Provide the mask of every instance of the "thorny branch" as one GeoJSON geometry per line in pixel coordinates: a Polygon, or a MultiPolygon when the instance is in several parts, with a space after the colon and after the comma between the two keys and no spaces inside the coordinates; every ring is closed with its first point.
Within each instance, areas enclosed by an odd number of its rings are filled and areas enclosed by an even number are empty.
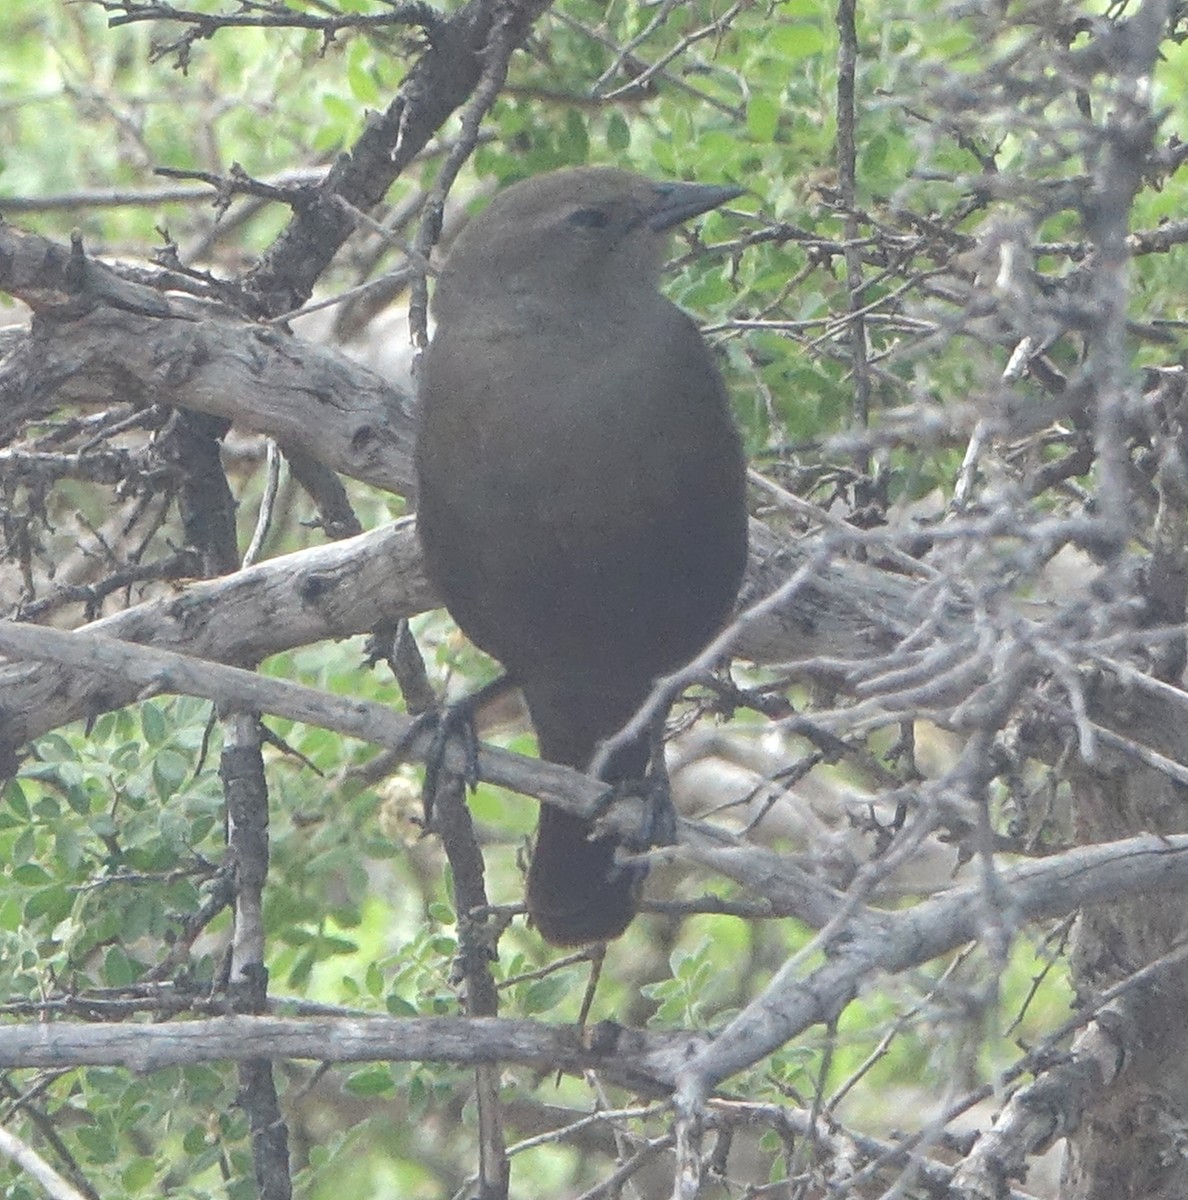
{"type": "MultiPolygon", "coordinates": [[[[1025,6],[1022,41],[989,13],[962,14],[987,47],[979,74],[940,72],[904,112],[920,129],[918,165],[894,197],[864,206],[859,154],[862,126],[860,7],[839,7],[838,178],[814,183],[819,222],[754,214],[724,242],[691,250],[736,270],[765,255],[786,255],[787,287],[761,306],[720,312],[709,331],[733,344],[770,422],[749,591],[739,617],[694,664],[659,684],[638,725],[692,694],[698,710],[739,705],[770,715],[776,759],[743,773],[739,796],[775,798],[741,836],[687,822],[683,847],[654,854],[713,867],[754,895],[753,904],[718,896],[692,908],[758,918],[791,912],[816,932],[716,1037],[635,1043],[622,1060],[507,1026],[427,1027],[424,1043],[452,1060],[602,1067],[615,1080],[677,1091],[677,1185],[690,1189],[717,1160],[703,1152],[702,1133],[753,1118],[826,1147],[836,1165],[859,1150],[838,1188],[906,1187],[911,1168],[932,1188],[970,1197],[1001,1186],[1054,1131],[1073,1138],[1095,1092],[1126,1084],[1126,1071],[1099,1072],[1082,1092],[1064,1085],[1106,1051],[1138,1044],[1103,997],[1176,985],[1177,950],[1141,943],[1157,968],[1126,962],[1077,1019],[1099,1016],[1060,1063],[1056,1040],[1024,1059],[1038,1084],[1014,1093],[997,1127],[953,1174],[918,1155],[925,1132],[893,1145],[821,1125],[821,1096],[804,1112],[722,1101],[714,1087],[842,1011],[875,970],[902,974],[959,945],[978,943],[995,975],[1028,920],[1183,882],[1181,826],[1134,818],[1162,835],[1131,842],[1132,826],[1073,850],[1074,828],[1102,781],[1133,780],[1127,801],[1188,783],[1183,661],[1186,377],[1175,353],[1183,321],[1136,311],[1134,276],[1144,257],[1181,252],[1188,223],[1135,220],[1143,190],[1170,184],[1188,154],[1179,131],[1160,127],[1150,81],[1178,8],[1151,1],[1081,22],[1025,6]],[[791,340],[818,376],[843,392],[853,420],[833,439],[799,440],[786,432],[786,380],[768,378],[763,338],[791,340]],[[842,852],[824,836],[780,853],[754,843],[830,776],[850,838],[842,852]],[[918,884],[931,897],[892,913],[874,907],[923,856],[943,846],[965,875],[918,884]],[[922,473],[896,495],[886,469],[903,461],[922,473]],[[825,302],[805,316],[795,297],[812,282],[825,302]],[[941,731],[946,749],[922,766],[919,746],[941,731]],[[1003,850],[1036,856],[1023,868],[999,861],[1003,850]],[[1076,1103],[1045,1109],[1052,1087],[1076,1103]]],[[[102,1],[114,25],[169,18],[186,29],[161,51],[185,65],[197,43],[238,25],[315,29],[325,37],[411,25],[427,36],[399,94],[330,170],[261,184],[238,172],[186,172],[225,192],[290,206],[286,231],[239,281],[180,269],[107,271],[76,240],[69,250],[6,230],[5,286],[40,312],[37,334],[6,336],[0,374],[14,446],[0,457],[4,540],[15,584],[3,597],[23,617],[111,611],[120,592],[146,602],[100,624],[126,642],[4,626],[7,766],[25,739],[167,685],[228,704],[263,707],[392,746],[406,730],[389,713],[193,661],[222,658],[249,667],[273,651],[406,618],[431,605],[409,525],[356,539],[335,558],[280,560],[162,595],[191,559],[188,545],[151,556],[177,468],[156,452],[171,406],[185,405],[269,434],[351,476],[402,492],[410,480],[404,400],[362,372],[315,358],[209,307],[214,301],[284,324],[355,230],[389,246],[395,215],[372,217],[392,182],[454,111],[463,123],[435,180],[398,221],[425,209],[409,261],[423,273],[448,194],[506,86],[507,65],[546,3],[469,3],[448,19],[415,4],[366,15],[296,12],[283,4],[254,4],[213,16],[167,5],[102,1]],[[76,538],[63,565],[44,547],[65,481],[125,486],[119,518],[76,538]],[[270,353],[321,386],[289,389],[274,407],[236,372],[270,353]],[[63,418],[81,392],[108,412],[63,418]]],[[[550,18],[603,55],[585,90],[602,102],[671,92],[741,122],[746,101],[720,85],[710,47],[746,16],[742,5],[678,28],[681,5],[661,3],[625,38],[559,11],[550,18]]],[[[574,774],[484,748],[481,775],[579,812],[598,803],[599,786],[574,774]]],[[[42,1016],[204,1012],[212,1001],[162,987],[161,994],[44,997],[42,1016]]],[[[78,1061],[166,1061],[168,1029],[145,1024],[136,1049],[77,1040],[78,1061]]],[[[598,1187],[613,1189],[674,1143],[669,1132],[641,1142],[598,1187]]],[[[229,902],[225,875],[163,965],[179,968],[197,931],[229,902]]],[[[308,1029],[272,1027],[277,1054],[315,1052],[308,1029]]],[[[997,996],[990,986],[969,1006],[990,1021],[997,996]]],[[[216,1040],[206,1050],[243,1059],[252,1047],[216,1040]]],[[[349,1054],[382,1057],[392,1049],[364,1039],[349,1054]]],[[[423,335],[423,288],[412,324],[423,335]]],[[[474,912],[490,915],[477,885],[474,912]]]]}

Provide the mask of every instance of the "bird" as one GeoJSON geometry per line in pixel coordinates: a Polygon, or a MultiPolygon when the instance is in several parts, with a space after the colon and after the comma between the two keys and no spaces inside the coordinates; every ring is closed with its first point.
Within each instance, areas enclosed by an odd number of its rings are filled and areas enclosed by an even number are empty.
{"type": "MultiPolygon", "coordinates": [[[[600,744],[620,730],[645,702],[657,678],[682,666],[704,648],[733,611],[747,556],[746,460],[721,373],[695,322],[657,289],[670,230],[742,194],[736,186],[658,181],[611,167],[575,167],[528,178],[503,189],[459,234],[437,278],[431,306],[435,329],[419,366],[419,413],[415,451],[417,523],[427,573],[460,630],[501,665],[523,694],[542,758],[586,771],[600,744]]],[[[546,942],[565,947],[608,941],[622,933],[635,915],[643,869],[622,862],[614,836],[594,836],[593,822],[544,803],[528,869],[525,907],[546,942]]],[[[598,774],[612,786],[644,780],[652,748],[644,735],[616,748],[598,774]]]]}

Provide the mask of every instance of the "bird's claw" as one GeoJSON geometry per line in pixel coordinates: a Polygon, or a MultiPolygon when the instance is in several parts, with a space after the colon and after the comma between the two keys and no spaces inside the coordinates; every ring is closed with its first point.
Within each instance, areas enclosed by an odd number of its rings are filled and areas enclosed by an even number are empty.
{"type": "Polygon", "coordinates": [[[425,769],[422,790],[423,819],[426,829],[431,825],[435,799],[443,777],[447,772],[445,760],[451,740],[461,738],[463,751],[463,767],[460,778],[467,791],[474,791],[478,783],[478,741],[475,706],[467,698],[457,703],[443,708],[436,708],[420,715],[414,724],[413,737],[431,728],[432,734],[425,758],[425,769]]]}
{"type": "Polygon", "coordinates": [[[476,790],[479,780],[479,754],[478,717],[485,704],[515,687],[509,675],[503,674],[457,702],[429,710],[418,717],[405,741],[411,741],[432,727],[432,734],[425,758],[425,771],[422,793],[425,828],[430,827],[435,798],[446,768],[445,760],[451,740],[461,737],[464,758],[459,778],[468,792],[476,790]]]}
{"type": "Polygon", "coordinates": [[[622,780],[610,784],[596,805],[592,815],[594,820],[601,818],[620,800],[629,798],[641,801],[643,816],[636,830],[620,839],[623,846],[631,852],[641,852],[656,846],[671,845],[677,841],[677,815],[671,797],[667,775],[649,774],[643,778],[622,780]]]}

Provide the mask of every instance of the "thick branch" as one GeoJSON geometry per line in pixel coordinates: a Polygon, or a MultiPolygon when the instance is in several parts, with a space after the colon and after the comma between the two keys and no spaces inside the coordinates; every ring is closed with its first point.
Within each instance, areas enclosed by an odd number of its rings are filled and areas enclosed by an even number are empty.
{"type": "MultiPolygon", "coordinates": [[[[28,421],[65,407],[89,408],[112,402],[181,407],[232,420],[238,428],[271,436],[283,447],[293,446],[347,475],[401,495],[411,491],[412,405],[409,396],[342,354],[270,328],[211,318],[198,319],[172,306],[164,316],[104,303],[73,320],[41,321],[0,364],[0,443],[12,440],[28,421]]],[[[54,244],[0,227],[0,289],[19,294],[4,277],[5,252],[34,240],[48,251],[54,244]]],[[[37,286],[49,286],[43,276],[37,286]]]]}
{"type": "MultiPolygon", "coordinates": [[[[825,964],[808,972],[797,958],[789,961],[773,980],[682,1073],[682,1097],[689,1104],[723,1079],[756,1062],[814,1024],[835,1018],[856,994],[860,985],[878,971],[900,973],[981,936],[986,918],[986,896],[980,885],[935,896],[900,914],[863,914],[828,947],[825,964]]],[[[1148,836],[1081,848],[1000,873],[1001,895],[1010,897],[1010,917],[1017,922],[1068,913],[1085,905],[1168,889],[1188,889],[1188,834],[1169,837],[1148,836]]]]}
{"type": "MultiPolygon", "coordinates": [[[[424,729],[415,738],[416,721],[382,704],[352,699],[240,669],[118,640],[92,632],[65,632],[27,624],[0,621],[0,652],[9,658],[56,663],[96,674],[116,687],[127,687],[139,696],[162,693],[198,696],[232,709],[278,715],[326,728],[401,752],[408,758],[422,760],[430,748],[433,732],[424,729]]],[[[483,745],[479,751],[479,777],[585,815],[590,815],[606,797],[606,785],[570,769],[483,745]]],[[[446,766],[460,776],[466,767],[462,746],[447,748],[446,766]]],[[[627,800],[623,831],[639,828],[642,813],[627,800]]]]}
{"type": "MultiPolygon", "coordinates": [[[[906,971],[978,937],[984,912],[984,894],[975,886],[936,897],[903,914],[862,914],[862,927],[834,947],[823,964],[790,989],[773,985],[716,1038],[626,1030],[607,1022],[587,1030],[489,1018],[364,1019],[340,1018],[294,1020],[240,1016],[147,1025],[48,1023],[0,1028],[0,1066],[49,1069],[80,1065],[124,1065],[139,1071],[206,1061],[294,1057],[328,1061],[444,1061],[462,1064],[502,1061],[573,1072],[596,1067],[614,1081],[649,1094],[663,1093],[678,1084],[709,1087],[762,1057],[788,1039],[839,1011],[873,973],[906,971]]],[[[1142,837],[1080,849],[1002,873],[1002,881],[1019,920],[1063,914],[1081,906],[1159,890],[1188,888],[1188,834],[1164,838],[1142,837]]]]}
{"type": "MultiPolygon", "coordinates": [[[[268,656],[301,645],[365,633],[381,623],[399,621],[438,603],[424,575],[413,523],[406,519],[366,534],[277,558],[217,580],[200,582],[164,599],[147,602],[83,627],[85,631],[224,663],[252,666],[268,656]]],[[[739,652],[755,661],[775,661],[806,653],[832,657],[881,654],[899,641],[914,624],[917,587],[909,580],[862,564],[839,561],[823,569],[797,596],[795,605],[771,613],[740,642],[739,652]]],[[[134,702],[137,685],[74,669],[75,663],[46,664],[34,671],[22,666],[0,666],[0,744],[10,755],[21,743],[66,723],[134,702]]],[[[810,555],[811,543],[781,546],[763,527],[753,522],[748,599],[768,593],[810,555]]]]}
{"type": "Polygon", "coordinates": [[[624,1029],[609,1022],[588,1029],[495,1018],[442,1017],[398,1019],[384,1017],[291,1019],[239,1015],[201,1020],[150,1024],[58,1022],[0,1028],[0,1066],[56,1068],[72,1065],[121,1065],[140,1072],[210,1061],[299,1058],[324,1062],[435,1061],[467,1065],[495,1062],[519,1063],[541,1069],[574,1072],[597,1069],[612,1081],[650,1095],[663,1094],[670,1086],[670,1063],[689,1053],[704,1040],[700,1035],[656,1033],[624,1029]]]}
{"type": "Polygon", "coordinates": [[[535,22],[548,7],[551,0],[471,0],[445,24],[432,32],[432,45],[409,72],[396,98],[382,114],[375,114],[350,152],[341,156],[310,203],[303,206],[244,283],[249,291],[260,297],[262,311],[272,316],[291,311],[307,301],[314,285],[354,227],[353,209],[367,212],[384,197],[388,189],[454,111],[468,99],[482,75],[490,37],[498,27],[503,40],[519,46],[535,22]]]}
{"type": "MultiPolygon", "coordinates": [[[[142,604],[83,627],[86,631],[129,642],[177,650],[212,661],[252,666],[270,655],[304,644],[365,632],[378,623],[403,619],[437,603],[422,572],[414,525],[407,518],[373,532],[278,558],[220,579],[193,584],[177,594],[142,604]]],[[[9,756],[24,742],[60,725],[136,701],[140,685],[75,669],[75,664],[44,662],[34,670],[25,665],[0,667],[0,746],[9,756]]]]}

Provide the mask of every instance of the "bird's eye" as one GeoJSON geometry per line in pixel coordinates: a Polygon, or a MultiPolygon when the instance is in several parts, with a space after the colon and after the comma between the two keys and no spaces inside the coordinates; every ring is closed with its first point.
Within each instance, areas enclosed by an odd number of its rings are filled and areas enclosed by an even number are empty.
{"type": "Polygon", "coordinates": [[[597,229],[604,228],[610,221],[609,215],[605,211],[594,208],[582,208],[574,211],[568,216],[568,222],[576,227],[590,229],[597,229]]]}

